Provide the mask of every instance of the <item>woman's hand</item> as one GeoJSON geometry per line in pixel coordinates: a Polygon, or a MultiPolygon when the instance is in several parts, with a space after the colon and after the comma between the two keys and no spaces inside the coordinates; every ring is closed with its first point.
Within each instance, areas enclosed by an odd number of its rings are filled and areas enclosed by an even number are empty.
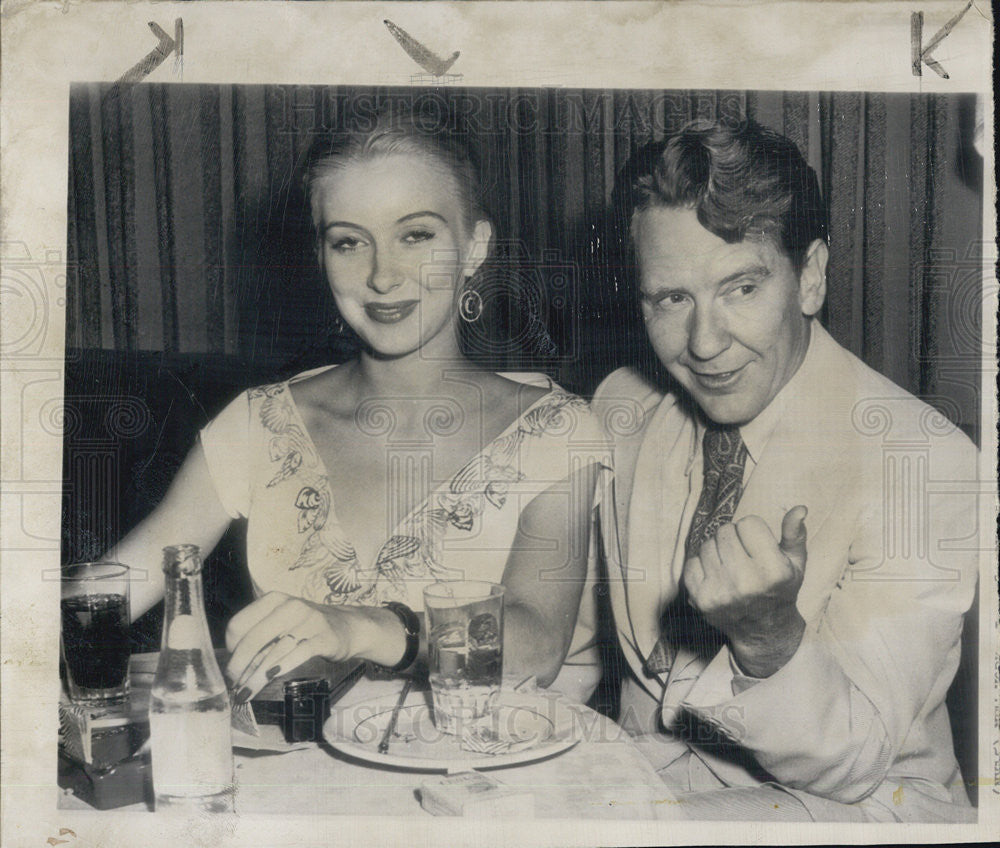
{"type": "Polygon", "coordinates": [[[237,689],[236,702],[241,703],[252,697],[274,677],[292,670],[313,657],[323,657],[332,661],[344,660],[352,656],[351,638],[352,630],[350,610],[324,606],[278,592],[271,592],[246,607],[231,619],[226,632],[226,644],[231,653],[226,673],[237,689]]]}
{"type": "Polygon", "coordinates": [[[379,608],[324,605],[272,591],[249,605],[231,619],[226,632],[226,642],[231,654],[226,671],[236,690],[235,703],[242,703],[253,697],[273,678],[291,671],[311,658],[321,657],[334,662],[354,658],[360,658],[391,666],[401,658],[405,649],[406,637],[398,618],[390,611],[379,608]]]}

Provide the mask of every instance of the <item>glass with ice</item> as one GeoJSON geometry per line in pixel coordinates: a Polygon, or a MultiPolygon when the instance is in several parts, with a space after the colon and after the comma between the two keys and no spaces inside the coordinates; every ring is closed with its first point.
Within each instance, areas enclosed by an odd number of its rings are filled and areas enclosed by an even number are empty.
{"type": "Polygon", "coordinates": [[[464,724],[490,714],[496,706],[502,677],[503,610],[503,586],[482,581],[436,582],[423,590],[427,622],[430,681],[432,691],[434,720],[437,729],[445,733],[460,735],[464,724]]]}

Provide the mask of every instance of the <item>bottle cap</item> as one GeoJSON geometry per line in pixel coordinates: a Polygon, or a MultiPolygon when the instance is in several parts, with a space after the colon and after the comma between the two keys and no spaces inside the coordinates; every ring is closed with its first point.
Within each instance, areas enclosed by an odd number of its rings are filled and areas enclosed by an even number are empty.
{"type": "Polygon", "coordinates": [[[321,677],[305,677],[291,680],[284,683],[284,693],[286,697],[300,697],[318,693],[328,693],[332,690],[328,679],[321,677]]]}

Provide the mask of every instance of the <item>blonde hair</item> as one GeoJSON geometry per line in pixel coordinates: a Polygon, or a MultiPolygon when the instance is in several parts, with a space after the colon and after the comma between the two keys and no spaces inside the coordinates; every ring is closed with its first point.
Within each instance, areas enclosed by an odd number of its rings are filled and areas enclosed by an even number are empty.
{"type": "Polygon", "coordinates": [[[306,159],[303,179],[305,196],[312,207],[317,182],[332,168],[343,167],[350,163],[399,154],[424,156],[444,168],[452,176],[459,195],[465,225],[470,233],[478,220],[491,220],[484,205],[479,169],[470,148],[461,140],[462,131],[450,132],[442,128],[440,119],[409,110],[387,109],[377,115],[373,126],[369,116],[365,121],[355,120],[351,125],[319,138],[312,144],[306,159]]]}

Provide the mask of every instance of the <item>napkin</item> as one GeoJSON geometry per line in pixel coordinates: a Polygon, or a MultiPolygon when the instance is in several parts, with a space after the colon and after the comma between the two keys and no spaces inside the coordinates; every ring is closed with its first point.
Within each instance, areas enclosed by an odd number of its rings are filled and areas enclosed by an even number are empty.
{"type": "Polygon", "coordinates": [[[289,743],[285,741],[282,728],[276,725],[258,725],[258,735],[248,734],[233,726],[231,738],[233,747],[246,751],[275,753],[280,754],[312,747],[317,743],[306,742],[289,743]]]}
{"type": "Polygon", "coordinates": [[[232,703],[231,714],[231,725],[232,729],[246,735],[259,738],[260,730],[249,701],[237,704],[233,693],[231,690],[230,695],[230,702],[232,703]]]}

